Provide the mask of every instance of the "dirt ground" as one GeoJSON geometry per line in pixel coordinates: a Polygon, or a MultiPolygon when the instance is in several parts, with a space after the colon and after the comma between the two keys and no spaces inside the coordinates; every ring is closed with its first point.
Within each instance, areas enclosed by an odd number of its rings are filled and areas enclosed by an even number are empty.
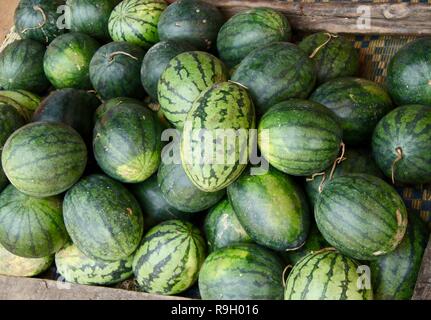
{"type": "Polygon", "coordinates": [[[3,41],[5,37],[9,32],[13,24],[13,19],[14,11],[19,1],[17,0],[0,0],[0,42],[4,42],[3,41]]]}

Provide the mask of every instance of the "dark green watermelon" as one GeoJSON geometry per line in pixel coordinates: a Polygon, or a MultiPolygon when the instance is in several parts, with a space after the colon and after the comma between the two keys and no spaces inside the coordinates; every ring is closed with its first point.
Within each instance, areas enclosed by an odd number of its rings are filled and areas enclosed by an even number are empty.
{"type": "Polygon", "coordinates": [[[273,106],[260,120],[258,131],[258,144],[263,156],[268,160],[270,164],[279,170],[292,175],[303,176],[307,176],[321,172],[333,164],[339,153],[342,140],[342,130],[334,113],[320,104],[307,100],[291,99],[273,106]]]}
{"type": "Polygon", "coordinates": [[[23,194],[10,184],[0,195],[0,242],[7,250],[16,255],[28,258],[42,258],[53,254],[62,248],[68,239],[66,229],[63,222],[61,197],[36,198],[23,194]]]}
{"type": "Polygon", "coordinates": [[[38,122],[27,125],[14,132],[7,141],[3,149],[2,158],[2,162],[3,168],[8,178],[13,185],[22,192],[35,197],[45,197],[62,193],[76,183],[83,173],[87,162],[87,150],[84,142],[80,135],[73,129],[66,125],[59,123],[38,122]]]}
{"type": "Polygon", "coordinates": [[[397,52],[388,65],[386,85],[392,98],[393,98],[397,105],[414,104],[418,104],[431,105],[431,37],[417,39],[407,44],[397,52]]]}
{"type": "Polygon", "coordinates": [[[319,32],[306,37],[297,45],[308,54],[316,63],[318,69],[317,76],[318,83],[322,83],[332,79],[350,76],[357,76],[359,69],[359,55],[358,50],[354,47],[353,42],[341,36],[331,34],[326,32],[319,32]]]}
{"type": "Polygon", "coordinates": [[[382,117],[392,110],[393,107],[391,99],[387,92],[378,84],[369,80],[358,78],[341,78],[331,80],[318,87],[315,92],[311,95],[310,100],[320,103],[333,111],[339,117],[343,132],[343,138],[344,142],[351,145],[368,144],[372,135],[374,128],[382,117]]]}
{"type": "Polygon", "coordinates": [[[181,53],[189,51],[194,51],[195,49],[191,44],[174,41],[161,41],[149,49],[144,58],[141,70],[141,81],[143,86],[149,95],[154,99],[158,100],[158,82],[162,74],[172,59],[181,53]]]}
{"type": "Polygon", "coordinates": [[[26,90],[38,93],[41,93],[48,89],[49,83],[44,73],[43,62],[46,49],[43,45],[33,40],[26,39],[28,40],[18,40],[8,45],[0,54],[0,90],[26,90]]]}
{"type": "Polygon", "coordinates": [[[137,251],[133,263],[133,268],[137,283],[142,291],[166,295],[172,295],[177,294],[186,290],[194,284],[198,278],[199,271],[206,255],[206,250],[205,241],[198,229],[190,223],[178,220],[171,220],[162,223],[149,231],[143,239],[140,247],[137,251]]]}
{"type": "Polygon", "coordinates": [[[96,174],[84,178],[68,191],[65,196],[63,208],[65,225],[72,240],[82,253],[93,259],[107,261],[116,261],[128,258],[137,248],[141,240],[143,232],[143,219],[141,210],[138,203],[131,193],[121,184],[103,175],[96,174]]]}
{"type": "Polygon", "coordinates": [[[114,41],[125,41],[142,47],[147,49],[159,41],[159,37],[157,27],[161,13],[166,9],[167,5],[164,0],[125,0],[118,4],[110,15],[108,26],[111,37],[114,41]]]}
{"type": "Polygon", "coordinates": [[[278,257],[270,251],[255,244],[239,244],[215,251],[208,256],[201,269],[199,277],[199,287],[202,299],[207,300],[281,300],[283,297],[283,292],[282,275],[284,267],[278,257]]]}
{"type": "Polygon", "coordinates": [[[253,8],[247,10],[241,11],[228,20],[221,28],[217,40],[217,46],[220,58],[230,67],[233,67],[240,63],[250,52],[262,46],[275,42],[289,42],[292,34],[290,24],[283,14],[275,10],[268,8],[253,8]]]}
{"type": "Polygon", "coordinates": [[[15,11],[14,20],[17,33],[24,39],[31,39],[47,45],[58,36],[65,32],[65,28],[59,27],[59,22],[63,13],[59,8],[61,6],[65,4],[65,0],[20,0],[18,6],[15,11]]]}
{"type": "Polygon", "coordinates": [[[217,35],[224,22],[223,16],[216,6],[209,3],[197,0],[178,0],[171,4],[163,13],[158,24],[158,33],[161,41],[171,40],[189,43],[201,50],[210,50],[216,43],[217,35]]]}
{"type": "Polygon", "coordinates": [[[101,45],[94,39],[87,35],[82,33],[68,33],[58,37],[48,46],[44,59],[44,68],[46,76],[56,89],[60,89],[64,88],[91,89],[92,87],[89,74],[89,68],[91,60],[93,56],[101,45]]]}
{"type": "Polygon", "coordinates": [[[136,99],[130,98],[118,97],[120,98],[114,98],[103,102],[96,110],[94,117],[96,121],[101,119],[107,112],[114,108],[116,108],[121,105],[127,103],[138,104],[142,104],[142,102],[136,99]]]}
{"type": "Polygon", "coordinates": [[[245,57],[232,76],[232,81],[237,82],[247,87],[255,102],[257,113],[263,115],[271,106],[290,98],[307,98],[313,89],[316,81],[316,67],[314,62],[300,49],[296,45],[285,42],[277,42],[258,48],[245,57]]]}
{"type": "Polygon", "coordinates": [[[379,178],[365,174],[350,174],[335,178],[325,186],[317,201],[315,208],[315,215],[318,228],[327,241],[345,255],[355,259],[364,260],[372,260],[395,250],[402,240],[406,231],[407,221],[407,211],[403,201],[394,188],[379,178]]]}
{"type": "Polygon", "coordinates": [[[372,140],[373,154],[377,164],[386,176],[391,178],[396,182],[419,184],[431,182],[431,107],[419,105],[408,105],[399,107],[388,114],[380,121],[375,129],[372,140]]]}
{"type": "Polygon", "coordinates": [[[140,80],[140,70],[145,53],[141,47],[127,42],[112,42],[103,46],[96,52],[91,61],[90,66],[90,78],[94,88],[101,96],[105,100],[118,97],[144,98],[145,93],[140,80]]]}

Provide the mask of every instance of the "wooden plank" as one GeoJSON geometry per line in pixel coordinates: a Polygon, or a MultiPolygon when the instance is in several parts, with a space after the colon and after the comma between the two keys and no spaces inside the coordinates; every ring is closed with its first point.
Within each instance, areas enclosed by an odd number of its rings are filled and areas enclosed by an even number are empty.
{"type": "MultiPolygon", "coordinates": [[[[400,3],[394,4],[380,3],[304,3],[267,0],[250,0],[246,1],[238,0],[203,0],[209,3],[216,4],[229,17],[238,12],[247,8],[264,7],[272,8],[282,12],[287,16],[290,22],[295,29],[309,32],[326,31],[333,33],[366,34],[419,35],[431,35],[431,5],[427,4],[420,4],[400,3]]],[[[176,2],[173,0],[168,0],[170,2],[176,2]]]]}
{"type": "Polygon", "coordinates": [[[431,236],[427,248],[424,255],[421,268],[416,285],[415,290],[413,297],[413,300],[431,300],[431,236]]]}

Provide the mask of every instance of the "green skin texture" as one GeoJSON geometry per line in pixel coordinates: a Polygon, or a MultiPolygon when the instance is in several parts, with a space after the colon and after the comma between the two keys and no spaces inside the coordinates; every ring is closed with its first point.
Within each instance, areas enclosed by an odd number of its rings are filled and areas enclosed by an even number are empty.
{"type": "Polygon", "coordinates": [[[240,64],[232,76],[232,81],[239,83],[247,87],[256,105],[256,110],[258,114],[262,115],[272,106],[287,99],[294,98],[306,98],[310,94],[314,87],[316,80],[316,67],[314,62],[300,49],[296,45],[285,42],[277,42],[259,48],[251,52],[240,64]]]}
{"type": "Polygon", "coordinates": [[[99,165],[105,173],[117,180],[127,183],[136,183],[143,182],[154,174],[160,166],[162,145],[161,138],[161,127],[157,119],[157,115],[143,105],[135,103],[124,103],[107,112],[101,119],[97,121],[94,130],[93,148],[95,157],[99,165]]]}
{"type": "Polygon", "coordinates": [[[357,269],[359,265],[357,262],[331,249],[327,249],[315,253],[311,253],[306,256],[297,263],[292,270],[286,282],[285,295],[285,300],[373,300],[373,293],[371,289],[359,290],[357,285],[359,276],[357,269]]]}
{"type": "Polygon", "coordinates": [[[273,252],[254,244],[238,244],[215,251],[208,256],[201,269],[199,277],[199,288],[203,300],[281,300],[283,297],[282,275],[284,267],[279,259],[273,252]]]}
{"type": "Polygon", "coordinates": [[[195,283],[198,278],[199,271],[205,259],[206,253],[206,248],[205,241],[200,232],[196,227],[189,223],[178,220],[171,220],[162,223],[149,231],[144,238],[141,246],[137,251],[133,263],[133,268],[136,280],[141,290],[150,293],[168,295],[172,295],[180,293],[188,289],[195,283]]]}
{"type": "Polygon", "coordinates": [[[407,44],[397,52],[388,65],[388,74],[386,82],[389,92],[397,105],[418,104],[431,105],[431,37],[427,37],[418,39],[407,44]]]}
{"type": "Polygon", "coordinates": [[[83,179],[67,192],[64,201],[64,219],[67,230],[74,244],[87,256],[96,260],[109,261],[116,261],[128,258],[137,249],[143,234],[143,218],[141,210],[137,201],[129,191],[121,184],[103,175],[95,174],[83,179]]]}
{"type": "Polygon", "coordinates": [[[44,68],[46,76],[55,88],[60,89],[64,88],[87,89],[91,89],[92,85],[90,80],[89,69],[90,63],[93,56],[101,45],[94,39],[89,36],[82,33],[69,33],[56,38],[48,47],[44,59],[44,68]]]}
{"type": "Polygon", "coordinates": [[[62,14],[57,12],[58,7],[65,4],[65,0],[21,0],[16,8],[14,18],[16,30],[22,39],[31,39],[46,45],[57,37],[65,32],[65,29],[61,29],[57,27],[57,22],[62,14]],[[46,22],[43,15],[40,11],[33,9],[36,6],[42,9],[46,18],[46,22]]]}
{"type": "Polygon", "coordinates": [[[181,164],[166,164],[162,162],[159,168],[158,175],[158,182],[165,199],[170,205],[178,210],[190,213],[196,213],[208,209],[220,201],[225,196],[225,191],[223,190],[211,193],[202,191],[195,186],[187,176],[181,164]]]}
{"type": "Polygon", "coordinates": [[[372,142],[373,155],[376,162],[387,178],[392,176],[392,165],[394,168],[394,174],[395,182],[414,184],[419,184],[431,182],[431,108],[427,106],[415,105],[409,105],[398,107],[383,118],[376,127],[373,135],[372,142]],[[397,156],[396,148],[402,148],[403,158],[393,166],[393,164],[397,156]]]}
{"type": "Polygon", "coordinates": [[[215,44],[217,39],[217,35],[224,22],[224,17],[216,6],[201,1],[193,0],[179,0],[169,6],[163,13],[158,24],[158,30],[159,36],[161,41],[170,40],[189,43],[201,50],[210,50],[215,44]]]}
{"type": "Polygon", "coordinates": [[[383,255],[394,251],[401,241],[406,231],[407,221],[407,211],[403,201],[394,188],[379,178],[365,174],[350,174],[336,178],[326,185],[317,201],[315,208],[315,216],[318,228],[328,242],[342,253],[352,258],[360,260],[373,260],[383,255]]]}
{"type": "Polygon", "coordinates": [[[164,0],[125,0],[115,7],[110,17],[108,26],[111,37],[114,41],[125,41],[142,47],[148,49],[153,45],[159,41],[159,37],[157,27],[161,13],[166,9],[167,5],[164,0]]]}
{"type": "Polygon", "coordinates": [[[219,59],[208,53],[197,51],[181,53],[171,60],[160,78],[158,85],[158,100],[166,118],[170,122],[178,129],[182,129],[187,115],[191,109],[194,101],[198,98],[201,93],[216,83],[227,81],[228,77],[227,71],[224,65],[219,59]]]}
{"type": "Polygon", "coordinates": [[[3,168],[9,180],[17,189],[26,194],[37,197],[46,197],[59,194],[67,190],[78,181],[84,171],[87,161],[87,149],[83,140],[79,134],[69,126],[59,123],[38,122],[26,125],[13,133],[7,141],[3,149],[2,158],[2,162],[3,168]]]}
{"type": "Polygon", "coordinates": [[[53,254],[62,248],[67,241],[68,237],[65,226],[63,222],[62,209],[62,201],[61,197],[36,198],[28,196],[20,192],[10,184],[0,195],[0,242],[7,250],[15,255],[27,258],[42,258],[53,254]]]}
{"type": "Polygon", "coordinates": [[[112,109],[124,104],[132,103],[133,104],[142,104],[142,102],[136,99],[130,98],[118,97],[120,98],[114,98],[106,101],[98,107],[94,115],[95,121],[99,120],[104,117],[105,114],[112,109]]]}
{"type": "MultiPolygon", "coordinates": [[[[318,69],[317,76],[318,83],[323,83],[329,80],[337,78],[357,75],[359,68],[359,55],[352,42],[340,36],[335,37],[337,38],[331,37],[329,42],[325,45],[316,53],[312,59],[315,61],[318,69]]],[[[306,37],[297,45],[310,56],[319,47],[329,40],[326,32],[319,32],[306,37]]]]}
{"type": "Polygon", "coordinates": [[[37,93],[42,93],[49,87],[49,83],[44,73],[43,64],[44,56],[46,49],[43,45],[33,40],[17,40],[6,47],[0,54],[0,90],[25,90],[37,93]]]}
{"type": "Polygon", "coordinates": [[[375,299],[382,300],[411,300],[421,265],[423,254],[427,245],[429,236],[429,232],[426,226],[417,214],[409,214],[409,215],[409,222],[406,234],[403,240],[395,251],[376,260],[370,262],[370,266],[375,299]]]}
{"type": "Polygon", "coordinates": [[[239,243],[253,243],[252,239],[243,228],[235,214],[234,210],[228,200],[223,200],[213,208],[211,210],[208,214],[205,220],[204,227],[209,250],[210,252],[239,243]]]}
{"type": "Polygon", "coordinates": [[[339,153],[340,147],[342,140],[342,130],[335,115],[328,109],[317,103],[307,100],[291,99],[274,106],[261,118],[258,129],[258,144],[262,154],[269,162],[273,166],[279,170],[288,174],[298,176],[309,176],[323,171],[333,164],[339,153]]]}
{"type": "Polygon", "coordinates": [[[140,70],[145,53],[145,51],[139,46],[125,42],[112,42],[101,47],[92,58],[90,65],[90,78],[93,86],[100,96],[105,100],[118,97],[144,98],[145,93],[140,82],[140,70]],[[121,54],[117,54],[111,57],[112,53],[124,52],[121,54]],[[133,57],[125,55],[125,53],[133,57]]]}
{"type": "Polygon", "coordinates": [[[271,168],[269,172],[263,175],[251,175],[247,171],[235,182],[228,187],[228,193],[229,199],[239,221],[246,231],[255,242],[261,245],[277,251],[293,250],[298,248],[304,244],[309,231],[310,216],[305,196],[300,188],[286,175],[278,171],[271,168]]]}
{"type": "Polygon", "coordinates": [[[236,84],[229,82],[224,82],[213,86],[204,91],[195,101],[186,118],[186,125],[183,131],[181,142],[181,158],[186,174],[199,189],[206,192],[215,192],[224,189],[239,177],[246,167],[248,158],[248,151],[249,129],[255,129],[255,113],[253,103],[246,89],[236,84]],[[205,133],[211,134],[215,139],[219,138],[220,130],[227,135],[224,143],[213,141],[202,140],[200,136],[201,129],[206,129],[205,133]],[[208,150],[212,151],[211,161],[205,163],[202,155],[209,154],[208,150]],[[240,133],[240,137],[233,134],[240,133]],[[231,134],[226,130],[231,130],[231,134]]]}
{"type": "Polygon", "coordinates": [[[289,23],[285,16],[281,13],[272,9],[266,8],[254,8],[249,10],[241,11],[235,15],[222,26],[218,35],[217,42],[217,46],[220,58],[230,67],[233,67],[240,63],[250,52],[262,46],[275,42],[289,42],[291,38],[292,34],[291,28],[289,23]]]}
{"type": "Polygon", "coordinates": [[[40,258],[25,258],[17,256],[7,251],[4,247],[0,245],[0,275],[18,277],[30,277],[35,276],[47,270],[51,265],[53,261],[53,256],[49,256],[40,258]]]}
{"type": "Polygon", "coordinates": [[[14,91],[0,91],[0,101],[7,98],[12,100],[17,104],[26,109],[30,111],[33,111],[37,109],[41,101],[41,98],[37,95],[33,93],[23,90],[16,90],[14,91]]]}
{"type": "MultiPolygon", "coordinates": [[[[344,157],[347,159],[337,165],[332,178],[352,173],[364,173],[373,175],[381,178],[383,176],[369,151],[365,149],[355,149],[347,148],[344,157]]],[[[325,172],[325,180],[322,184],[323,176],[317,176],[310,181],[308,177],[305,182],[305,189],[311,206],[314,207],[320,194],[319,189],[321,183],[323,188],[329,180],[332,167],[331,165],[325,172]]]]}
{"type": "Polygon", "coordinates": [[[171,60],[181,53],[196,50],[193,46],[187,43],[183,43],[174,41],[161,41],[149,49],[144,58],[141,69],[141,81],[144,88],[151,97],[156,100],[158,99],[158,83],[162,74],[171,60]]]}
{"type": "Polygon", "coordinates": [[[70,8],[71,20],[71,32],[81,32],[103,41],[109,41],[110,37],[108,27],[109,18],[115,6],[119,4],[122,0],[67,0],[67,4],[70,8]]]}
{"type": "Polygon", "coordinates": [[[93,259],[86,256],[74,245],[69,245],[58,252],[55,256],[55,262],[57,269],[57,271],[67,282],[85,285],[112,285],[127,279],[133,275],[132,265],[133,255],[125,259],[113,262],[107,262],[93,259]]]}
{"type": "Polygon", "coordinates": [[[333,111],[339,117],[343,132],[343,138],[344,142],[350,145],[368,144],[372,135],[374,129],[380,119],[393,109],[391,98],[385,90],[379,85],[371,81],[359,78],[341,78],[328,81],[316,89],[316,91],[311,95],[310,100],[320,103],[333,111]]]}

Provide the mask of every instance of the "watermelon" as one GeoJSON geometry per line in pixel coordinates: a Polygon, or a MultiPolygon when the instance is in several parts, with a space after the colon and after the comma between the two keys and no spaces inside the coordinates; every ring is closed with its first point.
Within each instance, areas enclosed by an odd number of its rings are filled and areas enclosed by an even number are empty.
{"type": "Polygon", "coordinates": [[[314,62],[300,49],[296,45],[285,42],[278,42],[260,47],[252,52],[244,58],[232,76],[232,81],[239,83],[247,87],[255,102],[257,113],[261,115],[265,113],[271,106],[290,98],[306,98],[310,94],[314,87],[316,80],[316,67],[314,62]]]}
{"type": "Polygon", "coordinates": [[[197,0],[179,0],[170,5],[163,13],[158,24],[158,32],[159,36],[162,41],[171,40],[189,43],[201,50],[210,50],[216,42],[218,33],[224,22],[223,16],[216,6],[209,3],[197,0]]]}
{"type": "Polygon", "coordinates": [[[29,111],[29,113],[37,109],[41,101],[40,96],[30,92],[23,90],[8,91],[4,90],[5,91],[0,91],[0,102],[8,103],[14,106],[18,109],[26,109],[23,111],[29,111]]]}
{"type": "Polygon", "coordinates": [[[26,125],[13,133],[7,141],[3,149],[2,158],[2,162],[3,168],[9,180],[17,189],[26,194],[37,197],[46,197],[59,194],[70,188],[81,176],[86,166],[87,154],[85,143],[77,132],[68,126],[58,123],[38,122],[26,125]]]}
{"type": "Polygon", "coordinates": [[[44,73],[43,64],[44,55],[46,50],[44,46],[36,41],[27,39],[28,40],[18,40],[8,45],[0,54],[0,90],[24,90],[33,91],[37,93],[42,93],[49,87],[49,83],[44,73]]]}
{"type": "Polygon", "coordinates": [[[393,182],[398,182],[415,184],[419,184],[431,182],[431,109],[429,106],[415,105],[408,105],[397,108],[384,117],[378,124],[375,129],[372,139],[373,156],[378,165],[385,175],[392,178],[393,182]]]}
{"type": "Polygon", "coordinates": [[[317,79],[318,83],[322,83],[332,79],[357,75],[359,70],[359,55],[358,51],[354,46],[352,42],[342,36],[334,35],[324,32],[319,32],[306,37],[298,44],[299,48],[305,51],[316,63],[318,69],[317,74],[317,79]]]}
{"type": "Polygon", "coordinates": [[[28,258],[20,257],[11,253],[5,249],[1,244],[0,247],[0,275],[8,276],[21,277],[30,277],[35,276],[47,270],[51,265],[53,261],[53,256],[49,256],[40,258],[28,258]]]}
{"type": "Polygon", "coordinates": [[[161,13],[166,9],[167,5],[164,0],[125,0],[118,4],[110,15],[108,26],[111,37],[114,41],[126,41],[147,49],[159,41],[157,26],[161,13]]]}
{"type": "Polygon", "coordinates": [[[54,87],[58,89],[66,88],[87,89],[92,89],[89,73],[89,66],[92,58],[100,46],[96,40],[85,34],[81,33],[68,33],[57,38],[48,46],[44,59],[44,70],[47,77],[54,87]]]}
{"type": "Polygon", "coordinates": [[[225,82],[216,84],[204,91],[195,101],[187,116],[181,142],[181,159],[186,173],[192,182],[200,189],[207,192],[214,192],[224,189],[239,177],[248,164],[249,129],[255,129],[255,113],[253,103],[246,89],[234,83],[225,82]],[[202,138],[200,134],[205,134],[208,138],[202,138]]]}
{"type": "Polygon", "coordinates": [[[146,292],[167,295],[172,295],[177,294],[186,290],[194,284],[198,278],[198,274],[201,266],[204,261],[206,249],[204,239],[198,229],[190,223],[177,220],[171,220],[162,223],[150,230],[145,236],[140,247],[137,251],[133,263],[133,268],[136,280],[141,290],[146,292]]]}
{"type": "Polygon", "coordinates": [[[110,110],[101,118],[96,123],[94,130],[94,137],[93,142],[94,154],[97,162],[104,172],[113,178],[122,182],[131,183],[143,182],[154,174],[160,165],[162,144],[161,139],[161,128],[157,118],[156,114],[141,104],[137,103],[124,103],[110,110]]]}
{"type": "Polygon", "coordinates": [[[179,129],[183,128],[185,119],[194,102],[202,92],[210,87],[214,84],[227,81],[228,75],[224,64],[217,58],[208,53],[197,51],[187,52],[178,55],[170,61],[161,76],[158,85],[158,100],[165,117],[175,126],[179,129]]]}
{"type": "Polygon", "coordinates": [[[143,219],[141,210],[138,203],[131,193],[121,184],[103,175],[95,174],[84,178],[66,193],[63,206],[65,225],[73,242],[84,255],[97,260],[108,261],[116,261],[128,258],[137,248],[141,240],[143,232],[143,219]]]}
{"type": "Polygon", "coordinates": [[[370,266],[375,299],[382,300],[410,300],[413,294],[416,282],[421,265],[422,259],[429,237],[429,232],[426,226],[417,214],[410,213],[409,216],[409,222],[405,237],[395,251],[370,262],[370,266]]]}
{"type": "Polygon", "coordinates": [[[196,187],[187,176],[181,164],[171,164],[162,162],[158,172],[158,182],[164,197],[168,204],[176,209],[184,212],[193,213],[199,212],[210,208],[221,200],[225,196],[225,191],[221,190],[216,192],[205,192],[196,187]]]}
{"type": "Polygon", "coordinates": [[[228,200],[224,200],[211,209],[206,218],[204,223],[205,233],[208,245],[209,251],[213,251],[239,243],[250,243],[254,241],[251,238],[241,225],[229,201],[228,200]]]}
{"type": "Polygon", "coordinates": [[[126,103],[139,104],[143,104],[139,100],[131,98],[120,97],[118,98],[114,98],[103,102],[96,110],[94,117],[96,121],[101,119],[107,112],[114,108],[116,108],[121,105],[126,103]]]}
{"type": "Polygon", "coordinates": [[[62,248],[68,238],[66,230],[63,222],[62,209],[62,199],[58,196],[43,198],[36,198],[23,194],[10,184],[0,195],[0,244],[7,250],[15,255],[27,258],[42,258],[53,254],[62,248]]]}
{"type": "Polygon", "coordinates": [[[118,261],[110,262],[95,260],[86,256],[74,245],[69,245],[55,254],[55,263],[57,268],[57,272],[68,282],[86,285],[110,285],[118,283],[130,277],[133,273],[132,266],[133,256],[118,261]]]}
{"type": "Polygon", "coordinates": [[[406,231],[407,221],[407,211],[403,201],[394,188],[379,178],[365,174],[350,174],[336,178],[326,185],[317,201],[315,208],[315,215],[318,228],[326,240],[342,253],[352,258],[362,260],[373,260],[380,256],[387,254],[395,250],[402,240],[406,231]]]}
{"type": "Polygon", "coordinates": [[[162,74],[172,59],[181,53],[196,50],[193,46],[187,43],[183,43],[175,41],[161,41],[149,49],[144,58],[141,69],[141,81],[144,88],[153,99],[158,100],[158,83],[162,74]]]}
{"type": "Polygon", "coordinates": [[[58,36],[65,32],[65,28],[59,27],[58,23],[61,17],[62,12],[57,9],[66,3],[64,0],[20,0],[15,12],[14,19],[16,32],[24,39],[31,39],[39,42],[43,44],[48,44],[58,36]]]}
{"type": "Polygon", "coordinates": [[[109,18],[115,6],[119,4],[122,0],[67,0],[67,5],[69,6],[70,14],[70,30],[73,32],[81,32],[103,41],[108,41],[110,38],[108,27],[109,18]]]}
{"type": "Polygon", "coordinates": [[[329,248],[317,252],[308,254],[297,263],[292,270],[286,282],[285,293],[285,300],[373,300],[373,293],[371,287],[367,288],[365,283],[361,282],[360,274],[358,272],[359,263],[341,254],[333,249],[329,248]],[[357,285],[362,284],[362,288],[357,285]]]}
{"type": "Polygon", "coordinates": [[[333,164],[339,152],[342,141],[342,130],[335,115],[331,111],[320,104],[311,101],[296,99],[292,99],[280,103],[274,106],[261,118],[258,129],[258,144],[262,154],[269,162],[273,166],[279,170],[291,175],[302,176],[306,176],[323,171],[333,164]]]}
{"type": "Polygon", "coordinates": [[[215,251],[208,256],[203,265],[199,277],[199,287],[202,299],[207,300],[281,300],[283,297],[283,289],[282,280],[283,266],[280,259],[273,252],[254,244],[238,244],[215,251]]]}
{"type": "Polygon", "coordinates": [[[382,117],[392,110],[392,102],[390,97],[386,91],[378,84],[369,80],[358,78],[341,78],[331,80],[318,87],[315,92],[311,95],[310,100],[320,103],[333,111],[338,117],[343,130],[343,138],[344,142],[351,145],[368,144],[371,138],[374,128],[382,117]]]}
{"type": "Polygon", "coordinates": [[[397,52],[388,65],[386,85],[391,96],[397,105],[414,104],[418,104],[431,105],[431,37],[426,37],[417,39],[407,44],[397,52]]]}
{"type": "Polygon", "coordinates": [[[125,42],[112,42],[101,47],[92,58],[90,65],[90,78],[94,88],[101,96],[104,100],[119,97],[143,98],[145,94],[140,81],[140,70],[145,53],[145,51],[139,46],[125,42]]]}
{"type": "Polygon", "coordinates": [[[228,20],[221,28],[217,40],[217,46],[220,58],[230,67],[233,67],[240,63],[250,52],[262,46],[275,42],[286,42],[290,41],[292,34],[291,28],[289,22],[283,14],[270,8],[252,8],[252,9],[241,11],[228,20]]]}
{"type": "Polygon", "coordinates": [[[280,251],[291,250],[295,250],[303,245],[308,234],[310,218],[308,206],[305,196],[302,191],[290,177],[272,168],[266,174],[260,175],[252,175],[246,171],[238,180],[228,187],[228,193],[229,199],[239,221],[246,231],[255,242],[271,249],[280,251]]]}

